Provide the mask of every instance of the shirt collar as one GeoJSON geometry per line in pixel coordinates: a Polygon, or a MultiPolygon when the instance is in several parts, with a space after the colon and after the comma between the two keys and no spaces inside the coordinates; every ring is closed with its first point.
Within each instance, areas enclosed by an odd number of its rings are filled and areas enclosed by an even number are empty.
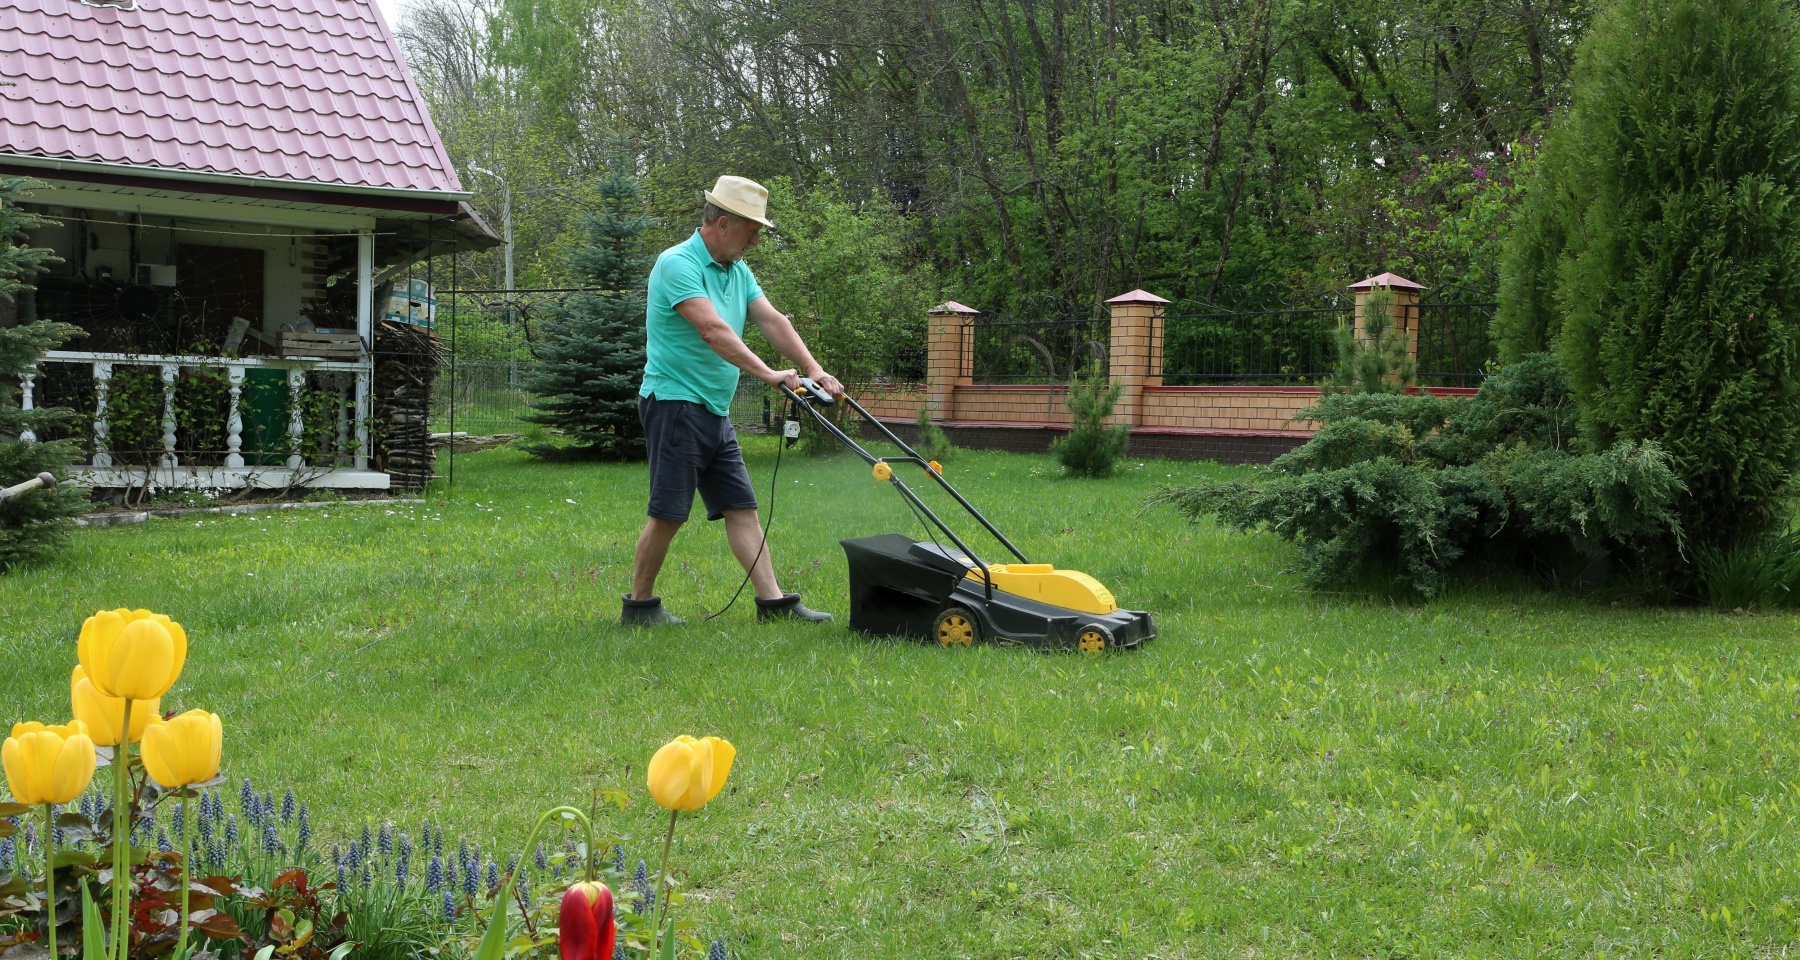
{"type": "Polygon", "coordinates": [[[714,259],[705,244],[699,230],[697,228],[687,242],[691,249],[692,254],[704,265],[715,267],[728,273],[733,265],[720,263],[714,259]]]}

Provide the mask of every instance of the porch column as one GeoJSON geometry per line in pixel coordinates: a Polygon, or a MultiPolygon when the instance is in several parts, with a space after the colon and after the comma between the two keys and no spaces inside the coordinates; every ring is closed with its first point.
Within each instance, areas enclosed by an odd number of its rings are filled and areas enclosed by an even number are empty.
{"type": "Polygon", "coordinates": [[[1107,301],[1111,314],[1109,357],[1109,381],[1124,388],[1114,409],[1113,423],[1135,425],[1141,421],[1143,386],[1161,386],[1163,310],[1168,300],[1138,288],[1107,301]]]}
{"type": "Polygon", "coordinates": [[[179,459],[176,453],[177,436],[176,409],[176,384],[179,367],[174,364],[162,364],[160,370],[160,377],[163,393],[162,430],[162,438],[163,453],[160,460],[161,467],[172,468],[179,465],[179,459]]]}
{"type": "Polygon", "coordinates": [[[224,466],[231,469],[243,468],[246,462],[241,454],[243,425],[240,404],[245,375],[245,366],[233,364],[227,366],[227,379],[229,391],[229,400],[226,439],[227,451],[224,466]]]}
{"type": "Polygon", "coordinates": [[[289,393],[289,406],[290,418],[288,428],[289,444],[289,455],[286,463],[291,470],[299,470],[303,467],[302,443],[304,431],[303,392],[306,374],[304,368],[294,367],[287,370],[287,382],[289,393]]]}
{"type": "Polygon", "coordinates": [[[928,361],[927,378],[928,402],[931,418],[935,420],[955,419],[953,392],[956,385],[972,384],[973,363],[972,350],[972,325],[980,312],[954,301],[947,301],[928,311],[928,361]]]}
{"type": "Polygon", "coordinates": [[[372,367],[372,316],[374,239],[371,231],[364,229],[358,237],[357,298],[357,324],[363,352],[355,377],[355,420],[356,442],[353,464],[356,470],[367,470],[370,451],[369,447],[370,437],[368,426],[372,367]]]}

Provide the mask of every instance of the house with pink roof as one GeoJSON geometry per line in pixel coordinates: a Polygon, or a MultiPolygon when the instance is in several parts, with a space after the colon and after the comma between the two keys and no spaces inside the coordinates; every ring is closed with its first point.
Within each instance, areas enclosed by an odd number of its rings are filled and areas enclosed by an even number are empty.
{"type": "Polygon", "coordinates": [[[383,316],[399,301],[401,318],[422,324],[429,317],[427,278],[438,258],[499,243],[473,210],[389,27],[371,0],[6,0],[0,7],[0,177],[29,177],[42,184],[26,201],[54,221],[30,239],[55,251],[61,261],[15,304],[0,303],[0,326],[44,318],[76,323],[87,335],[52,354],[24,384],[26,405],[67,405],[94,414],[79,436],[92,452],[82,478],[97,486],[291,487],[388,488],[371,413],[378,364],[401,361],[380,346],[383,316]],[[141,429],[147,405],[155,428],[141,429]]]}

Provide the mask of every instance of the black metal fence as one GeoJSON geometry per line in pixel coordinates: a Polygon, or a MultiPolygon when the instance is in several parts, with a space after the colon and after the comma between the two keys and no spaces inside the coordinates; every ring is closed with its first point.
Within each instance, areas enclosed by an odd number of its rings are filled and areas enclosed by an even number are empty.
{"type": "MultiPolygon", "coordinates": [[[[1354,324],[1354,304],[1346,299],[1315,306],[1246,311],[1222,310],[1209,304],[1186,301],[1171,305],[1164,315],[1161,349],[1165,385],[1316,385],[1331,374],[1336,364],[1335,335],[1340,326],[1354,324]]],[[[1416,383],[1431,387],[1477,387],[1496,355],[1489,330],[1495,303],[1430,303],[1413,306],[1407,327],[1416,331],[1416,383]]]]}
{"type": "Polygon", "coordinates": [[[1110,312],[1102,308],[1078,305],[1052,297],[1033,297],[1022,300],[1011,312],[978,319],[971,327],[969,348],[974,382],[986,384],[1038,384],[1067,383],[1093,363],[1105,371],[1110,349],[1110,312]]]}

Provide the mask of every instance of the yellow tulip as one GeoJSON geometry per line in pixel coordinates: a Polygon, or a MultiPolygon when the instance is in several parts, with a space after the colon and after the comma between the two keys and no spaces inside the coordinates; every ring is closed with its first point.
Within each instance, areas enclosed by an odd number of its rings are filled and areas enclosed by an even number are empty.
{"type": "MultiPolygon", "coordinates": [[[[84,668],[78,665],[72,672],[71,683],[72,711],[76,718],[85,723],[89,734],[96,744],[102,746],[117,746],[120,742],[120,732],[125,702],[122,698],[109,697],[100,692],[86,675],[84,668]]],[[[160,721],[160,698],[132,703],[130,742],[140,742],[147,726],[160,721]]]]}
{"type": "Polygon", "coordinates": [[[146,729],[142,742],[141,755],[146,770],[155,782],[167,790],[206,782],[217,776],[220,767],[222,743],[222,725],[219,716],[196,708],[146,729]]]}
{"type": "Polygon", "coordinates": [[[737,751],[728,741],[712,736],[697,740],[684,734],[660,748],[650,762],[647,779],[651,794],[659,805],[674,811],[693,811],[701,808],[723,789],[737,751]]]}
{"type": "Polygon", "coordinates": [[[98,612],[84,623],[78,642],[79,661],[97,690],[105,696],[147,701],[160,698],[170,689],[182,670],[187,650],[187,640],[184,629],[166,615],[120,609],[98,612]]]}
{"type": "Polygon", "coordinates": [[[68,803],[79,797],[91,781],[96,765],[95,745],[78,720],[68,725],[57,727],[34,723],[16,724],[13,735],[0,744],[0,761],[3,765],[9,788],[16,801],[30,805],[68,803]]]}

